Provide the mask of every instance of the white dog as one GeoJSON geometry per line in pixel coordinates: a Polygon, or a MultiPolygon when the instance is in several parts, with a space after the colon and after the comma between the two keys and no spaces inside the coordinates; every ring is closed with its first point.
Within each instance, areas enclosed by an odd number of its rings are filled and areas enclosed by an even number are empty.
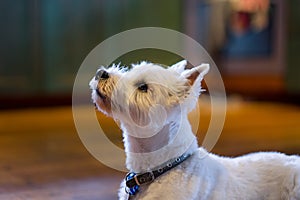
{"type": "Polygon", "coordinates": [[[194,200],[300,200],[300,156],[288,156],[278,153],[255,153],[236,158],[225,158],[209,153],[202,148],[198,147],[197,140],[191,129],[187,115],[196,105],[201,89],[201,81],[209,69],[209,65],[205,64],[185,70],[186,61],[182,61],[166,69],[156,64],[144,62],[133,66],[130,70],[116,66],[99,69],[90,83],[92,91],[92,98],[97,108],[104,113],[120,122],[123,133],[126,156],[126,166],[130,172],[122,183],[119,193],[120,199],[131,199],[194,200]]]}

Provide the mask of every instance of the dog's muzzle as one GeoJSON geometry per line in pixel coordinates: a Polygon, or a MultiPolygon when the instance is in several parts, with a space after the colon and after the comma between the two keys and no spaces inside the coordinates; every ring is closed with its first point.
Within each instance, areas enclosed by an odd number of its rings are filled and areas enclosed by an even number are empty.
{"type": "MultiPolygon", "coordinates": [[[[109,77],[109,73],[103,69],[99,69],[96,73],[95,78],[94,76],[94,80],[98,82],[103,80],[107,80],[109,77]]],[[[104,95],[104,94],[100,92],[99,88],[96,88],[95,90],[98,96],[103,99],[106,99],[106,95],[104,95]]]]}

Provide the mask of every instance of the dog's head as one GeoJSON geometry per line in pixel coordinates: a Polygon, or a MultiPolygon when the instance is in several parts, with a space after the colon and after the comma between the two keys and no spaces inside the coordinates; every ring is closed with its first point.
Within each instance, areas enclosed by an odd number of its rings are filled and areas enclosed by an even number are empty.
{"type": "Polygon", "coordinates": [[[184,111],[184,113],[188,112],[195,107],[199,95],[201,91],[201,81],[209,69],[209,65],[205,64],[189,69],[185,69],[186,61],[182,61],[168,68],[166,68],[156,64],[144,62],[132,66],[130,70],[114,65],[109,68],[99,68],[95,76],[90,82],[90,87],[92,90],[92,99],[98,109],[104,113],[121,121],[121,122],[134,123],[138,126],[156,126],[161,127],[175,116],[184,111]]]}

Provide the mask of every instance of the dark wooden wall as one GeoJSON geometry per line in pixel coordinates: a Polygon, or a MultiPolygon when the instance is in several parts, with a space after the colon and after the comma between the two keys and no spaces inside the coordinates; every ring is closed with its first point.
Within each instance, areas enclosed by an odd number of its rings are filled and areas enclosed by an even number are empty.
{"type": "MultiPolygon", "coordinates": [[[[85,57],[99,43],[113,35],[126,30],[139,27],[151,26],[168,28],[183,32],[197,40],[202,44],[206,37],[214,37],[205,35],[201,24],[205,23],[207,13],[202,12],[195,3],[208,2],[194,0],[184,1],[180,0],[152,1],[126,0],[118,2],[107,0],[80,0],[76,1],[68,0],[63,1],[57,0],[1,0],[0,5],[0,24],[1,28],[0,37],[0,108],[11,108],[31,106],[71,104],[71,97],[73,84],[77,71],[85,57]],[[200,32],[193,32],[190,27],[196,27],[200,32]]],[[[222,55],[210,52],[222,73],[228,93],[240,94],[256,98],[269,99],[273,97],[280,100],[285,98],[290,99],[290,93],[298,97],[300,93],[299,77],[300,77],[298,52],[300,47],[299,38],[299,21],[300,17],[298,13],[299,1],[295,0],[287,1],[273,0],[275,13],[273,32],[275,36],[272,41],[279,45],[273,47],[276,53],[270,57],[259,59],[222,59],[222,55]]],[[[170,65],[175,58],[166,54],[162,54],[158,51],[140,51],[129,58],[124,56],[119,60],[125,63],[145,59],[170,65]]],[[[209,25],[214,27],[214,22],[209,25]]]]}

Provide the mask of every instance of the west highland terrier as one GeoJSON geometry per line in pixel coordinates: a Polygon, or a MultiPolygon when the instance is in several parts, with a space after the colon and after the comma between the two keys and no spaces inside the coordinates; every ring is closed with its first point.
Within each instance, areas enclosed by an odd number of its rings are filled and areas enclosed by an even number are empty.
{"type": "Polygon", "coordinates": [[[126,165],[129,171],[121,185],[119,199],[136,199],[151,200],[155,199],[172,200],[255,200],[300,200],[300,156],[289,156],[279,153],[255,153],[235,158],[220,157],[210,153],[198,146],[196,138],[192,131],[188,118],[188,113],[196,106],[201,89],[201,82],[204,76],[209,70],[209,65],[205,64],[189,69],[185,69],[186,61],[182,61],[166,69],[158,64],[143,62],[132,66],[131,70],[114,65],[109,68],[100,68],[90,83],[92,91],[92,97],[97,109],[119,122],[123,133],[126,156],[126,165]]]}

